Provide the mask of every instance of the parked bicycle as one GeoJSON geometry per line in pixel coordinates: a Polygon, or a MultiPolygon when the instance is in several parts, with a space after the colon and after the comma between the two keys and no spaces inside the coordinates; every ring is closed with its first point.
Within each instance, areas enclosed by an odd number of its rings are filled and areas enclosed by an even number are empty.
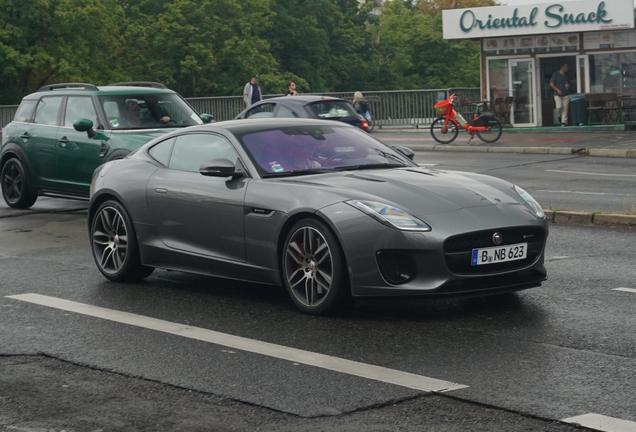
{"type": "Polygon", "coordinates": [[[431,126],[431,133],[434,139],[441,144],[446,144],[450,143],[456,139],[460,128],[466,130],[470,136],[468,143],[470,143],[476,134],[481,140],[487,143],[494,143],[501,137],[503,129],[502,123],[495,117],[493,113],[485,112],[480,112],[484,105],[483,103],[473,103],[474,109],[473,119],[469,123],[460,113],[455,110],[455,106],[456,102],[454,93],[446,100],[438,103],[434,106],[439,116],[431,126]]]}

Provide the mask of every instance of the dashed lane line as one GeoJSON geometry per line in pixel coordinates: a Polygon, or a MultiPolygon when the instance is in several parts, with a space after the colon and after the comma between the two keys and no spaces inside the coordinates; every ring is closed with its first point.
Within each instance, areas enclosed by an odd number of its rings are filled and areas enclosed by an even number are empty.
{"type": "Polygon", "coordinates": [[[8,298],[121,323],[220,345],[227,347],[338,372],[426,392],[445,392],[465,388],[469,386],[396,370],[283,346],[200,328],[171,322],[149,317],[90,305],[43,295],[30,293],[6,297],[8,298]]]}
{"type": "Polygon", "coordinates": [[[636,289],[632,288],[620,287],[619,288],[615,288],[612,290],[619,291],[632,293],[636,293],[636,289]]]}
{"type": "Polygon", "coordinates": [[[574,424],[604,432],[636,432],[636,422],[614,418],[594,413],[591,413],[568,418],[561,420],[563,422],[574,424]]]}
{"type": "Polygon", "coordinates": [[[571,171],[565,170],[556,170],[548,169],[543,171],[548,172],[550,172],[570,174],[577,174],[594,176],[617,177],[636,177],[636,174],[612,174],[608,173],[588,172],[571,171]]]}

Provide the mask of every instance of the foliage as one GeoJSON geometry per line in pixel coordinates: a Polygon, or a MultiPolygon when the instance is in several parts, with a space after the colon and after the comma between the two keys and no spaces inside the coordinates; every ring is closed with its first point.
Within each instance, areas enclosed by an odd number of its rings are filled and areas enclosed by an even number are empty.
{"type": "MultiPolygon", "coordinates": [[[[46,84],[61,82],[87,82],[99,85],[117,81],[158,81],[186,96],[240,95],[251,74],[258,73],[264,94],[284,93],[286,81],[294,80],[300,92],[312,92],[423,88],[479,85],[479,48],[471,41],[447,41],[442,38],[441,17],[435,4],[443,4],[442,0],[387,0],[380,16],[372,15],[371,4],[362,6],[355,0],[0,0],[0,104],[18,103],[23,96],[46,84]]],[[[463,7],[481,4],[493,4],[494,0],[453,0],[463,7]]]]}
{"type": "Polygon", "coordinates": [[[423,13],[429,15],[436,15],[443,10],[448,9],[454,9],[471,8],[489,6],[497,6],[502,4],[497,0],[420,0],[417,4],[417,8],[423,13]]]}

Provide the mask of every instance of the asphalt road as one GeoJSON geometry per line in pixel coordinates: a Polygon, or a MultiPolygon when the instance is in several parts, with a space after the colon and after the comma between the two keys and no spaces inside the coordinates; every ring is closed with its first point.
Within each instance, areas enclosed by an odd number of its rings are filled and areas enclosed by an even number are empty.
{"type": "Polygon", "coordinates": [[[560,421],[583,415],[608,422],[636,422],[636,363],[635,302],[634,235],[631,230],[552,225],[547,252],[549,279],[542,287],[503,297],[460,300],[363,301],[336,317],[309,317],[298,312],[282,289],[158,270],[143,284],[116,284],[105,281],[94,266],[88,244],[84,211],[63,209],[82,203],[42,200],[40,213],[0,218],[0,428],[8,431],[159,430],[410,430],[556,431],[576,429],[560,421]],[[411,388],[412,383],[430,378],[455,388],[433,393],[411,388]],[[371,378],[356,375],[374,365],[384,372],[371,378]],[[386,382],[388,375],[404,379],[402,386],[386,382]],[[338,370],[343,361],[355,362],[349,371],[338,370]]]}

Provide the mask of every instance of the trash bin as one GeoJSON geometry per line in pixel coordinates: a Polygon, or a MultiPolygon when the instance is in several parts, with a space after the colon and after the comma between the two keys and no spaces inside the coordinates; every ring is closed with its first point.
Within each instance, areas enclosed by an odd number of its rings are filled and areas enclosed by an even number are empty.
{"type": "Polygon", "coordinates": [[[588,111],[587,109],[588,105],[585,99],[585,94],[574,94],[570,96],[570,114],[571,120],[573,125],[578,126],[588,125],[588,111]]]}

